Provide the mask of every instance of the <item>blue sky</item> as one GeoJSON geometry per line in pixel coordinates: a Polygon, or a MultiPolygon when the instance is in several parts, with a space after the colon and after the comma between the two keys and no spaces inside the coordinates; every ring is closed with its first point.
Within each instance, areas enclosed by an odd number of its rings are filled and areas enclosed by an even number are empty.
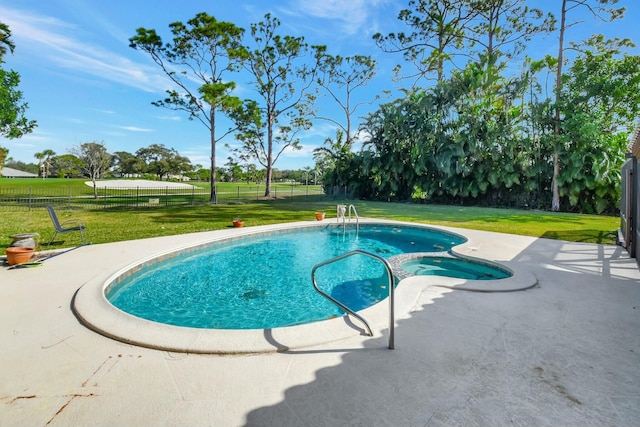
{"type": "MultiPolygon", "coordinates": [[[[372,35],[403,30],[396,18],[399,10],[407,7],[408,0],[239,0],[235,1],[203,0],[176,1],[122,0],[0,0],[0,21],[9,25],[16,48],[14,54],[6,56],[4,66],[20,73],[22,79],[20,87],[29,106],[27,117],[38,121],[38,126],[33,133],[14,140],[0,138],[0,144],[10,149],[9,157],[26,162],[37,162],[33,155],[48,148],[61,155],[84,142],[103,141],[109,152],[123,151],[132,152],[152,144],[163,144],[190,158],[193,164],[208,166],[210,151],[208,130],[197,121],[189,121],[184,114],[151,105],[152,101],[162,99],[170,83],[146,55],[129,47],[128,40],[138,27],[152,28],[168,39],[168,24],[175,21],[186,21],[203,11],[221,20],[229,21],[248,30],[251,24],[261,21],[267,11],[282,21],[281,33],[297,36],[303,35],[308,43],[327,45],[330,54],[346,56],[360,54],[373,56],[378,62],[377,76],[368,87],[355,93],[359,101],[371,101],[384,90],[397,90],[398,86],[392,79],[394,65],[402,62],[401,56],[384,53],[373,42],[372,35]]],[[[627,6],[625,19],[603,25],[584,15],[584,23],[569,30],[569,40],[580,40],[592,33],[634,38],[640,18],[640,0],[621,0],[618,6],[627,6]]],[[[302,150],[285,152],[275,165],[276,169],[297,169],[313,165],[312,151],[335,133],[335,126],[325,121],[317,121],[312,129],[301,136],[302,150]]],[[[532,43],[528,55],[538,57],[556,52],[557,34],[551,34],[532,43]]],[[[247,79],[238,76],[238,95],[244,98],[255,97],[247,79]]],[[[532,6],[542,7],[557,15],[557,10],[548,9],[552,4],[559,8],[559,0],[529,0],[532,6]]],[[[320,113],[342,119],[331,103],[324,100],[319,105],[320,113]]],[[[228,156],[227,149],[220,143],[217,150],[218,167],[224,165],[228,156]]],[[[357,110],[360,117],[375,108],[381,100],[357,110]]],[[[223,141],[234,145],[233,137],[223,141]]],[[[640,54],[636,47],[632,53],[640,54]]]]}

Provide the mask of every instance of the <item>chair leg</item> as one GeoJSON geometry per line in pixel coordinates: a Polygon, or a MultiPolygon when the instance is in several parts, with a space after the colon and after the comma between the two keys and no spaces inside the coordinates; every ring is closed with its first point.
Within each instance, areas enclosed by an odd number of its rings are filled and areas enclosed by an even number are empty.
{"type": "Polygon", "coordinates": [[[58,233],[58,231],[56,230],[53,235],[49,241],[47,245],[47,249],[48,248],[58,233]]]}

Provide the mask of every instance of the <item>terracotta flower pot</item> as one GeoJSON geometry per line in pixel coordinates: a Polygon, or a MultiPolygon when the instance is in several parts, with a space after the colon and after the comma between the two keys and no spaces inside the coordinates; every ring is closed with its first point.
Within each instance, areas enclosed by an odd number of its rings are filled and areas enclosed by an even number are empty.
{"type": "Polygon", "coordinates": [[[18,264],[29,262],[33,256],[35,252],[35,248],[15,247],[8,247],[6,250],[7,261],[9,265],[13,265],[18,264]]]}
{"type": "Polygon", "coordinates": [[[244,223],[244,221],[240,220],[233,220],[233,226],[237,228],[239,227],[243,227],[244,223]]]}
{"type": "Polygon", "coordinates": [[[316,212],[315,214],[316,220],[320,221],[325,219],[325,213],[323,212],[316,212]]]}

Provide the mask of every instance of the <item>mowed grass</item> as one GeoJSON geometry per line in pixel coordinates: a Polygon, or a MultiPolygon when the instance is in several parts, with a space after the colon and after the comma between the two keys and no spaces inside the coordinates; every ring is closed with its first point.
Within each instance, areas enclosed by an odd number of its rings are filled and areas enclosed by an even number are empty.
{"type": "MultiPolygon", "coordinates": [[[[358,201],[333,201],[325,202],[285,201],[276,200],[249,203],[135,210],[123,210],[101,211],[80,210],[68,211],[61,208],[57,211],[61,221],[74,218],[82,219],[86,225],[88,240],[96,244],[230,228],[233,217],[241,217],[245,222],[245,227],[296,221],[314,221],[314,211],[325,211],[329,219],[336,217],[336,203],[354,204],[360,216],[448,226],[589,243],[614,244],[619,221],[617,217],[503,209],[358,201]]],[[[11,242],[10,234],[34,232],[41,234],[40,243],[46,243],[53,234],[53,227],[46,211],[40,208],[29,211],[0,211],[0,254],[11,242]]],[[[79,242],[78,232],[58,236],[51,247],[56,248],[73,246],[79,242]]]]}

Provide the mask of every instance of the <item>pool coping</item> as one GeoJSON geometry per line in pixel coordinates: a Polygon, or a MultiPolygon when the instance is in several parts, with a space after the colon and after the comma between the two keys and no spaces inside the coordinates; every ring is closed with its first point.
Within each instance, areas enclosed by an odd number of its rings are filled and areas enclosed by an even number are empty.
{"type": "MultiPolygon", "coordinates": [[[[314,222],[299,222],[224,230],[203,240],[175,247],[132,262],[116,266],[89,280],[75,292],[72,304],[73,311],[83,325],[96,332],[113,339],[138,346],[175,352],[213,354],[232,354],[278,352],[313,346],[349,338],[356,334],[364,335],[364,329],[356,320],[346,316],[300,325],[267,329],[240,330],[191,328],[161,324],[133,316],[116,308],[106,299],[105,290],[113,280],[132,268],[159,257],[165,257],[175,252],[190,250],[219,241],[275,231],[321,227],[336,223],[335,218],[314,222]]],[[[457,230],[453,232],[434,225],[368,218],[359,218],[362,224],[401,225],[434,229],[464,236],[468,241],[455,247],[451,252],[458,256],[492,264],[496,263],[512,272],[512,276],[506,279],[477,281],[438,276],[411,276],[400,279],[395,291],[395,319],[404,318],[410,313],[420,295],[430,286],[478,292],[507,292],[527,289],[537,285],[537,279],[533,273],[520,263],[487,259],[486,251],[480,250],[470,238],[457,230]]],[[[388,298],[357,313],[369,322],[375,336],[389,336],[389,304],[388,298]]]]}

